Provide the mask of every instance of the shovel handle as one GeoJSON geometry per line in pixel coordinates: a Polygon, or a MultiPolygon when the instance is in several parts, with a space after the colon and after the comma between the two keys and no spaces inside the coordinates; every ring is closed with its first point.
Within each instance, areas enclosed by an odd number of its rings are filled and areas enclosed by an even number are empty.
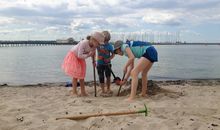
{"type": "MultiPolygon", "coordinates": [[[[117,96],[121,95],[120,94],[121,89],[122,85],[120,85],[117,96]]],[[[125,72],[123,75],[122,81],[123,81],[125,77],[125,72]]]]}
{"type": "Polygon", "coordinates": [[[108,68],[112,74],[115,80],[116,77],[111,68],[108,64],[107,66],[108,68]]]}
{"type": "MultiPolygon", "coordinates": [[[[93,65],[93,69],[94,83],[94,89],[95,93],[94,95],[96,98],[97,94],[96,83],[96,77],[95,66],[93,65]]],[[[92,61],[94,65],[95,59],[95,57],[93,57],[92,60],[92,61]]]]}

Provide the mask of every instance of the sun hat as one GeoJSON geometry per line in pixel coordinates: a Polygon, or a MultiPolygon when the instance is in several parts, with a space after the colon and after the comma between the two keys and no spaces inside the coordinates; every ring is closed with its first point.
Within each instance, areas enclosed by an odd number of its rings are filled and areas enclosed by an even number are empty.
{"type": "Polygon", "coordinates": [[[105,37],[102,33],[98,32],[93,32],[90,36],[92,37],[100,43],[98,44],[104,44],[105,37]]]}
{"type": "Polygon", "coordinates": [[[111,38],[111,36],[109,32],[107,31],[103,31],[102,33],[105,37],[105,41],[109,41],[111,38]]]}
{"type": "Polygon", "coordinates": [[[114,46],[114,50],[116,50],[120,48],[122,46],[123,42],[124,41],[119,40],[115,42],[114,46]]]}

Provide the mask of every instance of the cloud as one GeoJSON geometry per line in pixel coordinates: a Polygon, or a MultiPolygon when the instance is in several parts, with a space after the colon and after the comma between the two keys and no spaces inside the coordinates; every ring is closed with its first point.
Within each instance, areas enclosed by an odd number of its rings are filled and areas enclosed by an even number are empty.
{"type": "Polygon", "coordinates": [[[119,29],[124,30],[122,29],[131,28],[135,28],[139,26],[139,20],[137,18],[127,17],[123,17],[123,16],[119,18],[117,17],[111,17],[106,19],[106,20],[112,28],[119,29]]]}
{"type": "Polygon", "coordinates": [[[186,30],[181,30],[181,34],[186,33],[188,35],[200,36],[201,34],[195,31],[188,29],[184,29],[186,30]]]}
{"type": "Polygon", "coordinates": [[[16,28],[18,29],[2,29],[0,30],[0,34],[4,34],[4,35],[12,33],[25,33],[34,31],[34,29],[32,28],[22,28],[20,29],[16,28]]]}
{"type": "Polygon", "coordinates": [[[213,8],[219,8],[220,2],[219,0],[205,0],[207,1],[201,0],[192,0],[194,1],[189,0],[186,2],[185,0],[183,4],[182,2],[184,8],[190,9],[193,10],[210,9],[213,8]]]}
{"type": "Polygon", "coordinates": [[[219,8],[220,2],[219,0],[192,0],[194,1],[190,0],[179,1],[175,0],[152,0],[148,1],[142,0],[134,0],[136,1],[129,0],[131,1],[127,0],[129,1],[123,3],[125,3],[125,6],[132,8],[145,9],[151,9],[168,10],[174,10],[178,9],[185,10],[195,10],[206,9],[215,8],[219,8]]]}
{"type": "Polygon", "coordinates": [[[108,0],[87,0],[83,1],[75,0],[64,0],[56,1],[52,0],[46,1],[41,0],[21,1],[17,0],[11,1],[2,0],[0,3],[2,6],[0,9],[0,16],[11,17],[18,19],[24,19],[28,21],[32,22],[36,24],[36,20],[40,24],[50,24],[48,25],[60,24],[64,25],[71,24],[73,18],[79,19],[88,18],[101,18],[108,19],[112,17],[117,17],[127,19],[123,16],[131,16],[138,15],[139,21],[143,20],[147,23],[170,25],[180,25],[183,20],[187,20],[185,16],[189,16],[193,18],[198,17],[200,21],[207,20],[207,15],[210,9],[214,9],[213,13],[209,14],[210,18],[216,18],[215,16],[220,13],[220,9],[218,9],[220,3],[218,0],[206,1],[197,0],[193,1],[189,1],[185,2],[172,0],[153,0],[149,1],[139,0],[131,1],[133,0],[123,0],[119,1],[115,0],[112,1],[108,0]],[[188,14],[188,15],[182,15],[177,18],[176,13],[183,14],[188,14]],[[4,3],[7,6],[3,6],[4,3]],[[145,14],[141,13],[145,11],[145,14]],[[199,13],[201,11],[204,13],[199,13]]]}
{"type": "Polygon", "coordinates": [[[187,0],[183,1],[171,0],[152,0],[148,1],[142,0],[75,0],[0,0],[0,25],[8,26],[10,28],[33,28],[36,32],[44,30],[47,35],[43,34],[42,38],[51,35],[52,33],[68,35],[68,33],[77,34],[87,33],[96,30],[112,30],[120,32],[131,32],[149,29],[150,30],[168,31],[173,29],[178,31],[185,27],[194,27],[204,23],[215,24],[220,24],[220,0],[187,0]]]}
{"type": "Polygon", "coordinates": [[[103,18],[87,18],[73,19],[71,23],[70,27],[73,33],[84,32],[88,31],[88,30],[92,31],[97,30],[115,30],[126,31],[127,28],[135,28],[139,26],[137,19],[122,17],[121,18],[115,17],[110,17],[105,19],[103,18]]]}
{"type": "Polygon", "coordinates": [[[96,18],[89,18],[91,19],[86,18],[84,19],[75,19],[71,22],[70,27],[73,32],[78,32],[82,31],[81,32],[95,28],[96,29],[97,29],[101,28],[103,24],[100,24],[106,21],[104,19],[96,18]]]}
{"type": "Polygon", "coordinates": [[[167,12],[155,10],[148,10],[146,14],[143,18],[143,20],[147,23],[158,24],[173,25],[171,26],[181,25],[181,21],[178,15],[174,13],[167,12]]]}
{"type": "Polygon", "coordinates": [[[3,25],[12,23],[14,23],[12,22],[16,20],[13,18],[4,17],[0,17],[0,25],[3,25]]]}
{"type": "Polygon", "coordinates": [[[20,6],[16,6],[5,8],[0,8],[0,14],[4,16],[19,17],[34,17],[38,16],[47,17],[60,17],[65,18],[72,16],[74,13],[72,11],[66,10],[67,6],[67,4],[62,4],[60,5],[55,7],[51,7],[48,5],[41,5],[32,7],[24,6],[25,7],[20,6]]]}
{"type": "Polygon", "coordinates": [[[59,30],[59,28],[54,26],[49,26],[51,27],[47,27],[41,30],[44,32],[46,32],[50,34],[57,33],[59,30]]]}

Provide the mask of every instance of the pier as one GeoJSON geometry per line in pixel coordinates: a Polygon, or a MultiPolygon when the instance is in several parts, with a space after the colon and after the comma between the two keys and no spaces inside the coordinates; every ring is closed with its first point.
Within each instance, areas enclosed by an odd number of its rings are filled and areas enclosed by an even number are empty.
{"type": "Polygon", "coordinates": [[[54,40],[55,41],[41,41],[37,40],[35,41],[0,41],[0,47],[13,47],[28,46],[41,46],[56,45],[74,45],[78,43],[77,41],[67,42],[68,43],[58,42],[54,40]]]}
{"type": "MultiPolygon", "coordinates": [[[[31,46],[47,46],[51,45],[49,46],[56,45],[76,45],[78,42],[79,41],[65,42],[54,41],[56,40],[52,41],[0,41],[0,47],[14,47],[31,46]]],[[[162,42],[153,42],[150,44],[155,45],[220,45],[220,43],[183,43],[175,42],[177,43],[166,42],[160,43],[162,42]]]]}

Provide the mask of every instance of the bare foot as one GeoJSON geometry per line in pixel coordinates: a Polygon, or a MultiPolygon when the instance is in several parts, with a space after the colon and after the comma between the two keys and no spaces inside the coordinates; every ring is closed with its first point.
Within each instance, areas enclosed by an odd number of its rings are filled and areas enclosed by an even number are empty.
{"type": "Polygon", "coordinates": [[[146,98],[150,97],[146,94],[139,94],[138,96],[146,98]]]}
{"type": "Polygon", "coordinates": [[[78,94],[76,93],[71,92],[70,95],[74,97],[78,97],[78,94]]]}
{"type": "Polygon", "coordinates": [[[113,94],[113,91],[112,90],[108,89],[106,93],[109,94],[113,94]]]}
{"type": "Polygon", "coordinates": [[[100,96],[105,97],[106,93],[107,92],[102,92],[100,95],[100,96]]]}
{"type": "Polygon", "coordinates": [[[86,93],[82,93],[79,95],[77,96],[83,97],[87,97],[89,95],[86,93]]]}
{"type": "Polygon", "coordinates": [[[134,98],[130,97],[124,100],[127,102],[133,102],[134,100],[134,98]]]}
{"type": "Polygon", "coordinates": [[[144,94],[146,95],[141,94],[142,97],[147,98],[150,96],[146,94],[144,94]]]}
{"type": "Polygon", "coordinates": [[[105,94],[101,96],[105,97],[112,97],[114,95],[111,93],[105,93],[105,94]]]}

